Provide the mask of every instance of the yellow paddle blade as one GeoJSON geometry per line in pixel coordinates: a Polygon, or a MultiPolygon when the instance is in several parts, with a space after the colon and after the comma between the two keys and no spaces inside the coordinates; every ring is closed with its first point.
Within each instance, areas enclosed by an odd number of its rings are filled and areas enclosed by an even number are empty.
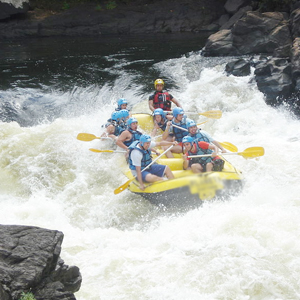
{"type": "Polygon", "coordinates": [[[199,113],[197,114],[202,115],[208,118],[216,119],[220,119],[222,116],[222,111],[218,110],[214,110],[210,111],[207,111],[203,113],[199,113]]]}
{"type": "Polygon", "coordinates": [[[83,141],[91,141],[95,139],[100,139],[100,137],[96,137],[94,134],[84,133],[80,133],[77,135],[77,139],[83,141]]]}
{"type": "Polygon", "coordinates": [[[130,179],[122,185],[116,189],[114,190],[114,194],[118,194],[125,190],[129,185],[135,178],[135,177],[131,179],[130,179]]]}
{"type": "Polygon", "coordinates": [[[264,154],[264,148],[262,147],[251,147],[246,149],[242,152],[236,153],[239,155],[243,156],[245,158],[253,158],[261,156],[265,155],[264,154]]]}
{"type": "Polygon", "coordinates": [[[198,126],[203,124],[209,121],[207,119],[206,121],[199,123],[197,123],[197,127],[198,126]]]}
{"type": "Polygon", "coordinates": [[[112,150],[103,150],[91,148],[89,150],[93,152],[102,153],[103,152],[107,152],[112,153],[116,151],[112,150]]]}
{"type": "Polygon", "coordinates": [[[232,152],[238,152],[238,148],[236,146],[229,142],[221,142],[219,143],[223,146],[222,147],[232,152]]]}

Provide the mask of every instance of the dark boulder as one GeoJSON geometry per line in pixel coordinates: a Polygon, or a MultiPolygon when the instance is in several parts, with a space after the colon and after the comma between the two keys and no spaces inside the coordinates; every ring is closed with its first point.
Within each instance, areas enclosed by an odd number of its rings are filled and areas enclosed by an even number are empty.
{"type": "Polygon", "coordinates": [[[263,53],[272,54],[277,48],[292,44],[291,43],[291,36],[288,22],[285,18],[284,14],[276,12],[264,13],[262,14],[258,12],[247,11],[242,18],[236,21],[231,30],[226,31],[222,30],[209,37],[203,52],[207,56],[230,55],[259,54],[263,53]]]}
{"type": "Polygon", "coordinates": [[[276,105],[279,104],[279,100],[287,97],[294,91],[294,87],[292,79],[292,70],[291,63],[286,59],[282,58],[274,58],[272,57],[267,60],[257,64],[254,74],[259,90],[265,94],[267,102],[272,105],[276,105]]]}
{"type": "Polygon", "coordinates": [[[220,29],[231,29],[236,22],[245,15],[246,12],[251,11],[252,11],[252,7],[251,6],[247,6],[238,10],[227,22],[222,25],[220,29]]]}
{"type": "Polygon", "coordinates": [[[236,13],[239,9],[250,4],[251,4],[252,1],[250,0],[227,0],[227,1],[224,6],[225,9],[228,13],[232,15],[236,13]]]}
{"type": "Polygon", "coordinates": [[[31,291],[37,300],[53,300],[58,299],[75,300],[74,293],[79,290],[81,283],[81,276],[78,268],[66,266],[59,256],[64,233],[57,231],[28,226],[4,225],[0,225],[0,291],[1,299],[19,299],[22,292],[26,292],[31,291]]]}
{"type": "Polygon", "coordinates": [[[276,48],[289,44],[291,44],[291,36],[288,21],[285,19],[283,14],[278,12],[263,13],[255,12],[247,12],[245,16],[236,22],[232,29],[233,41],[233,46],[238,49],[240,54],[253,54],[268,53],[272,54],[276,48]]]}
{"type": "Polygon", "coordinates": [[[231,30],[227,30],[225,29],[217,32],[209,36],[209,37],[202,51],[202,55],[207,56],[221,56],[234,55],[238,55],[238,50],[233,46],[232,39],[232,35],[231,30]]]}
{"type": "Polygon", "coordinates": [[[292,71],[292,76],[295,86],[295,90],[299,92],[300,90],[300,37],[295,39],[293,45],[291,53],[292,71]]]}
{"type": "Polygon", "coordinates": [[[229,63],[228,62],[225,68],[227,74],[231,74],[235,76],[246,76],[250,75],[250,62],[245,60],[246,59],[240,59],[229,63]]]}
{"type": "Polygon", "coordinates": [[[293,38],[300,37],[300,8],[296,9],[291,13],[290,21],[292,34],[293,38]]]}

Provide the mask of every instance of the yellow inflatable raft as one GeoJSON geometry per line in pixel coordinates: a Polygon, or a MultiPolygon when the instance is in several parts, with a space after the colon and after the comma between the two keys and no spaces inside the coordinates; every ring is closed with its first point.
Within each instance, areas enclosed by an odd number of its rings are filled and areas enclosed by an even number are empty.
{"type": "MultiPolygon", "coordinates": [[[[200,206],[203,200],[209,200],[214,198],[217,196],[223,197],[236,193],[241,190],[243,183],[242,173],[226,160],[227,159],[221,158],[225,161],[224,168],[221,172],[208,172],[196,174],[189,170],[183,170],[183,160],[180,154],[175,154],[175,158],[167,158],[164,156],[157,160],[157,163],[169,166],[173,173],[175,178],[171,180],[166,180],[150,184],[146,184],[145,190],[141,190],[137,181],[133,179],[128,188],[133,193],[138,194],[147,199],[152,203],[157,205],[172,206],[200,206]]],[[[139,121],[139,128],[148,133],[151,133],[153,126],[153,117],[148,114],[135,114],[134,117],[139,121]]],[[[133,177],[129,169],[125,172],[128,179],[132,179],[133,177]]]]}

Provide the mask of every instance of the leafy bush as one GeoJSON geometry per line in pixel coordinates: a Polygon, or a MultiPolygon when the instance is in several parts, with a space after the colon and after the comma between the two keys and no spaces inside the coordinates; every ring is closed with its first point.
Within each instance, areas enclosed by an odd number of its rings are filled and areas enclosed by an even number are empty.
{"type": "Polygon", "coordinates": [[[105,5],[106,9],[110,10],[116,8],[117,6],[116,2],[113,0],[109,0],[106,5],[106,7],[105,5]]]}
{"type": "Polygon", "coordinates": [[[36,300],[34,296],[31,292],[26,293],[22,292],[20,300],[36,300]]]}

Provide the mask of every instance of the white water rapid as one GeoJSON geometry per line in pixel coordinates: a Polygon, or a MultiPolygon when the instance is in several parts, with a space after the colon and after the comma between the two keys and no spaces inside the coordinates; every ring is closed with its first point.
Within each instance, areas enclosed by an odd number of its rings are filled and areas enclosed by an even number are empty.
{"type": "MultiPolygon", "coordinates": [[[[257,159],[247,160],[240,156],[231,156],[227,159],[244,172],[245,186],[241,194],[226,201],[207,201],[201,208],[180,213],[155,207],[145,200],[126,191],[116,195],[112,194],[115,189],[127,180],[119,169],[121,154],[104,154],[92,153],[89,148],[105,149],[111,146],[109,142],[100,141],[84,142],[76,140],[77,133],[84,132],[101,135],[101,125],[114,109],[113,99],[122,96],[135,103],[135,110],[148,112],[146,99],[148,94],[141,96],[134,93],[142,86],[134,85],[128,90],[123,90],[134,75],[126,73],[118,79],[113,93],[97,86],[79,87],[71,92],[57,93],[54,89],[48,96],[62,103],[75,97],[92,103],[95,97],[112,98],[111,103],[68,117],[66,113],[60,118],[29,127],[20,127],[16,122],[0,123],[0,219],[2,224],[32,225],[62,231],[65,235],[61,255],[66,264],[79,266],[83,278],[82,286],[75,296],[80,300],[206,300],[225,299],[248,300],[300,299],[300,164],[298,158],[300,151],[300,122],[286,107],[274,108],[267,106],[252,77],[235,77],[225,75],[223,60],[203,58],[196,52],[180,58],[167,60],[153,66],[166,79],[177,83],[177,88],[170,91],[183,105],[185,110],[203,112],[216,109],[222,110],[223,116],[218,120],[211,120],[202,127],[218,140],[231,142],[242,151],[248,147],[261,146],[265,148],[265,155],[257,159]]],[[[17,93],[20,99],[31,90],[26,89],[17,93]]],[[[206,119],[200,116],[198,122],[206,119]]]]}

